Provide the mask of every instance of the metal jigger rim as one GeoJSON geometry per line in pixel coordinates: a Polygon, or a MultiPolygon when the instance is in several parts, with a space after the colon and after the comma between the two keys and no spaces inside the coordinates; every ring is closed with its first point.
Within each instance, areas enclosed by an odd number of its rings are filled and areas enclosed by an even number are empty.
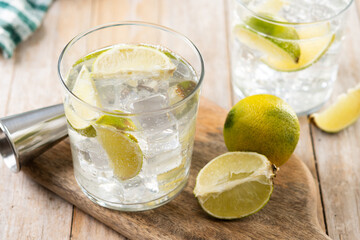
{"type": "Polygon", "coordinates": [[[10,138],[10,135],[7,129],[4,125],[0,119],[0,147],[1,145],[0,154],[0,161],[3,161],[5,164],[11,171],[16,173],[20,171],[20,165],[18,155],[13,143],[10,138]]]}

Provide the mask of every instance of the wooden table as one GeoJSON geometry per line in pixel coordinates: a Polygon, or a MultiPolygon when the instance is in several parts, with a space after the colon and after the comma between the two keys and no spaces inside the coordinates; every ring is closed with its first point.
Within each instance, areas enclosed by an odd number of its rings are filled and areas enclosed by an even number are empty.
{"type": "MultiPolygon", "coordinates": [[[[17,113],[61,102],[61,88],[56,70],[58,56],[63,47],[74,35],[91,27],[112,21],[131,20],[147,21],[167,26],[185,34],[198,46],[203,55],[206,66],[206,75],[201,94],[228,110],[237,100],[233,95],[230,82],[229,55],[227,44],[228,7],[227,1],[219,0],[175,0],[171,1],[153,0],[91,0],[56,0],[45,17],[44,23],[35,34],[17,48],[15,56],[9,60],[0,57],[0,117],[17,113]]],[[[360,233],[360,121],[338,134],[327,134],[320,131],[307,121],[307,117],[301,117],[301,136],[296,153],[308,166],[317,184],[318,190],[318,218],[323,229],[332,239],[359,239],[360,233]]],[[[0,161],[0,239],[125,239],[125,238],[29,179],[23,173],[13,174],[0,161]]],[[[351,24],[347,25],[347,37],[343,46],[338,80],[329,103],[333,102],[336,97],[360,81],[360,64],[358,56],[360,55],[360,26],[355,5],[353,5],[349,15],[351,24]]]]}

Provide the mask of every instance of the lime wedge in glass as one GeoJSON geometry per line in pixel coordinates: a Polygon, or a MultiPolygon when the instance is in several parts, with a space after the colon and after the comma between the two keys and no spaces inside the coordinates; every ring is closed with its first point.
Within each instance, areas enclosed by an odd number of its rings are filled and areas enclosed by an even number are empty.
{"type": "Polygon", "coordinates": [[[107,154],[109,159],[109,164],[117,178],[121,180],[126,180],[135,177],[140,172],[143,161],[143,155],[137,140],[134,136],[123,131],[133,131],[138,130],[131,119],[120,116],[104,115],[97,119],[94,125],[96,129],[98,140],[107,154]]]}
{"type": "Polygon", "coordinates": [[[138,143],[135,137],[130,134],[124,132],[117,129],[113,127],[108,126],[96,125],[97,137],[102,146],[106,152],[108,156],[109,160],[109,164],[112,169],[114,174],[118,179],[123,180],[127,180],[132,178],[136,176],[140,171],[142,167],[143,159],[143,155],[138,143]]]}
{"type": "Polygon", "coordinates": [[[298,71],[306,68],[312,65],[318,61],[327,51],[335,39],[335,34],[330,33],[330,25],[327,23],[323,24],[319,24],[312,26],[308,26],[297,30],[300,39],[298,42],[301,50],[301,54],[297,63],[294,62],[268,56],[263,57],[262,61],[270,67],[276,70],[281,71],[285,71],[289,72],[294,71],[298,71]]]}
{"type": "Polygon", "coordinates": [[[268,20],[251,17],[245,23],[245,25],[236,25],[233,30],[233,32],[239,41],[247,46],[260,52],[265,56],[269,58],[276,59],[280,61],[296,63],[299,61],[300,55],[301,53],[299,45],[295,40],[299,40],[299,37],[295,29],[296,28],[275,24],[277,23],[272,23],[270,19],[268,20]]]}
{"type": "MultiPolygon", "coordinates": [[[[82,135],[88,137],[96,137],[96,132],[90,122],[98,117],[99,113],[93,110],[88,106],[81,102],[76,99],[71,98],[70,100],[71,104],[65,104],[64,108],[66,117],[69,123],[73,129],[82,135]]],[[[75,82],[72,92],[79,98],[85,102],[89,104],[94,106],[101,107],[100,100],[93,80],[91,77],[89,72],[85,66],[82,66],[79,74],[75,82]]]]}
{"type": "Polygon", "coordinates": [[[119,130],[126,131],[133,131],[137,130],[136,126],[133,121],[129,118],[122,117],[118,116],[104,115],[97,120],[96,119],[96,124],[103,126],[110,126],[115,128],[119,130]]]}

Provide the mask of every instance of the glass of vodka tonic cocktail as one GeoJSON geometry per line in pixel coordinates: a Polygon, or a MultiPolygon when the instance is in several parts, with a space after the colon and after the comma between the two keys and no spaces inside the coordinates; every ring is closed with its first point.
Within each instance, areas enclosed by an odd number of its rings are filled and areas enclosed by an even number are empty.
{"type": "Polygon", "coordinates": [[[64,107],[67,119],[75,177],[83,192],[93,201],[104,207],[128,211],[137,211],[154,208],[171,200],[185,186],[188,177],[193,146],[200,88],[204,73],[203,60],[195,45],[184,36],[169,29],[151,24],[134,22],[114,23],[97,27],[75,37],[64,49],[59,60],[59,74],[65,90],[64,107]]]}
{"type": "Polygon", "coordinates": [[[340,45],[343,38],[344,23],[347,10],[353,0],[324,0],[320,1],[308,0],[232,0],[230,19],[230,29],[231,33],[230,46],[233,90],[240,97],[263,93],[272,94],[282,98],[290,104],[299,115],[310,113],[321,107],[330,96],[333,84],[337,76],[340,45]]]}

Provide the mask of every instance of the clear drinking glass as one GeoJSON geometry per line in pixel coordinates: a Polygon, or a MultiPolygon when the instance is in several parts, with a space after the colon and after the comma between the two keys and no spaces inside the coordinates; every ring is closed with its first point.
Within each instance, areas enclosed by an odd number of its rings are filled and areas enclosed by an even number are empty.
{"type": "Polygon", "coordinates": [[[344,36],[343,32],[347,10],[353,0],[322,0],[318,1],[310,0],[232,0],[232,11],[230,15],[230,47],[232,70],[232,82],[235,93],[240,97],[263,93],[272,94],[282,98],[292,106],[298,115],[308,114],[320,108],[330,96],[333,84],[337,76],[340,46],[344,36]]]}
{"type": "Polygon", "coordinates": [[[74,175],[83,192],[93,201],[104,207],[127,211],[138,211],[154,208],[168,202],[178,194],[186,184],[188,178],[193,146],[200,88],[204,74],[204,64],[200,53],[194,44],[186,37],[170,29],[156,25],[138,22],[120,22],[100,26],[78,35],[67,44],[60,56],[58,64],[59,75],[64,89],[64,106],[67,119],[74,169],[74,175]],[[120,55],[129,61],[120,62],[120,66],[129,66],[115,74],[114,65],[120,55]],[[171,66],[159,69],[153,63],[160,60],[171,66]],[[110,75],[106,72],[99,72],[99,68],[114,72],[110,75]],[[146,69],[145,65],[151,68],[146,69]]]}

